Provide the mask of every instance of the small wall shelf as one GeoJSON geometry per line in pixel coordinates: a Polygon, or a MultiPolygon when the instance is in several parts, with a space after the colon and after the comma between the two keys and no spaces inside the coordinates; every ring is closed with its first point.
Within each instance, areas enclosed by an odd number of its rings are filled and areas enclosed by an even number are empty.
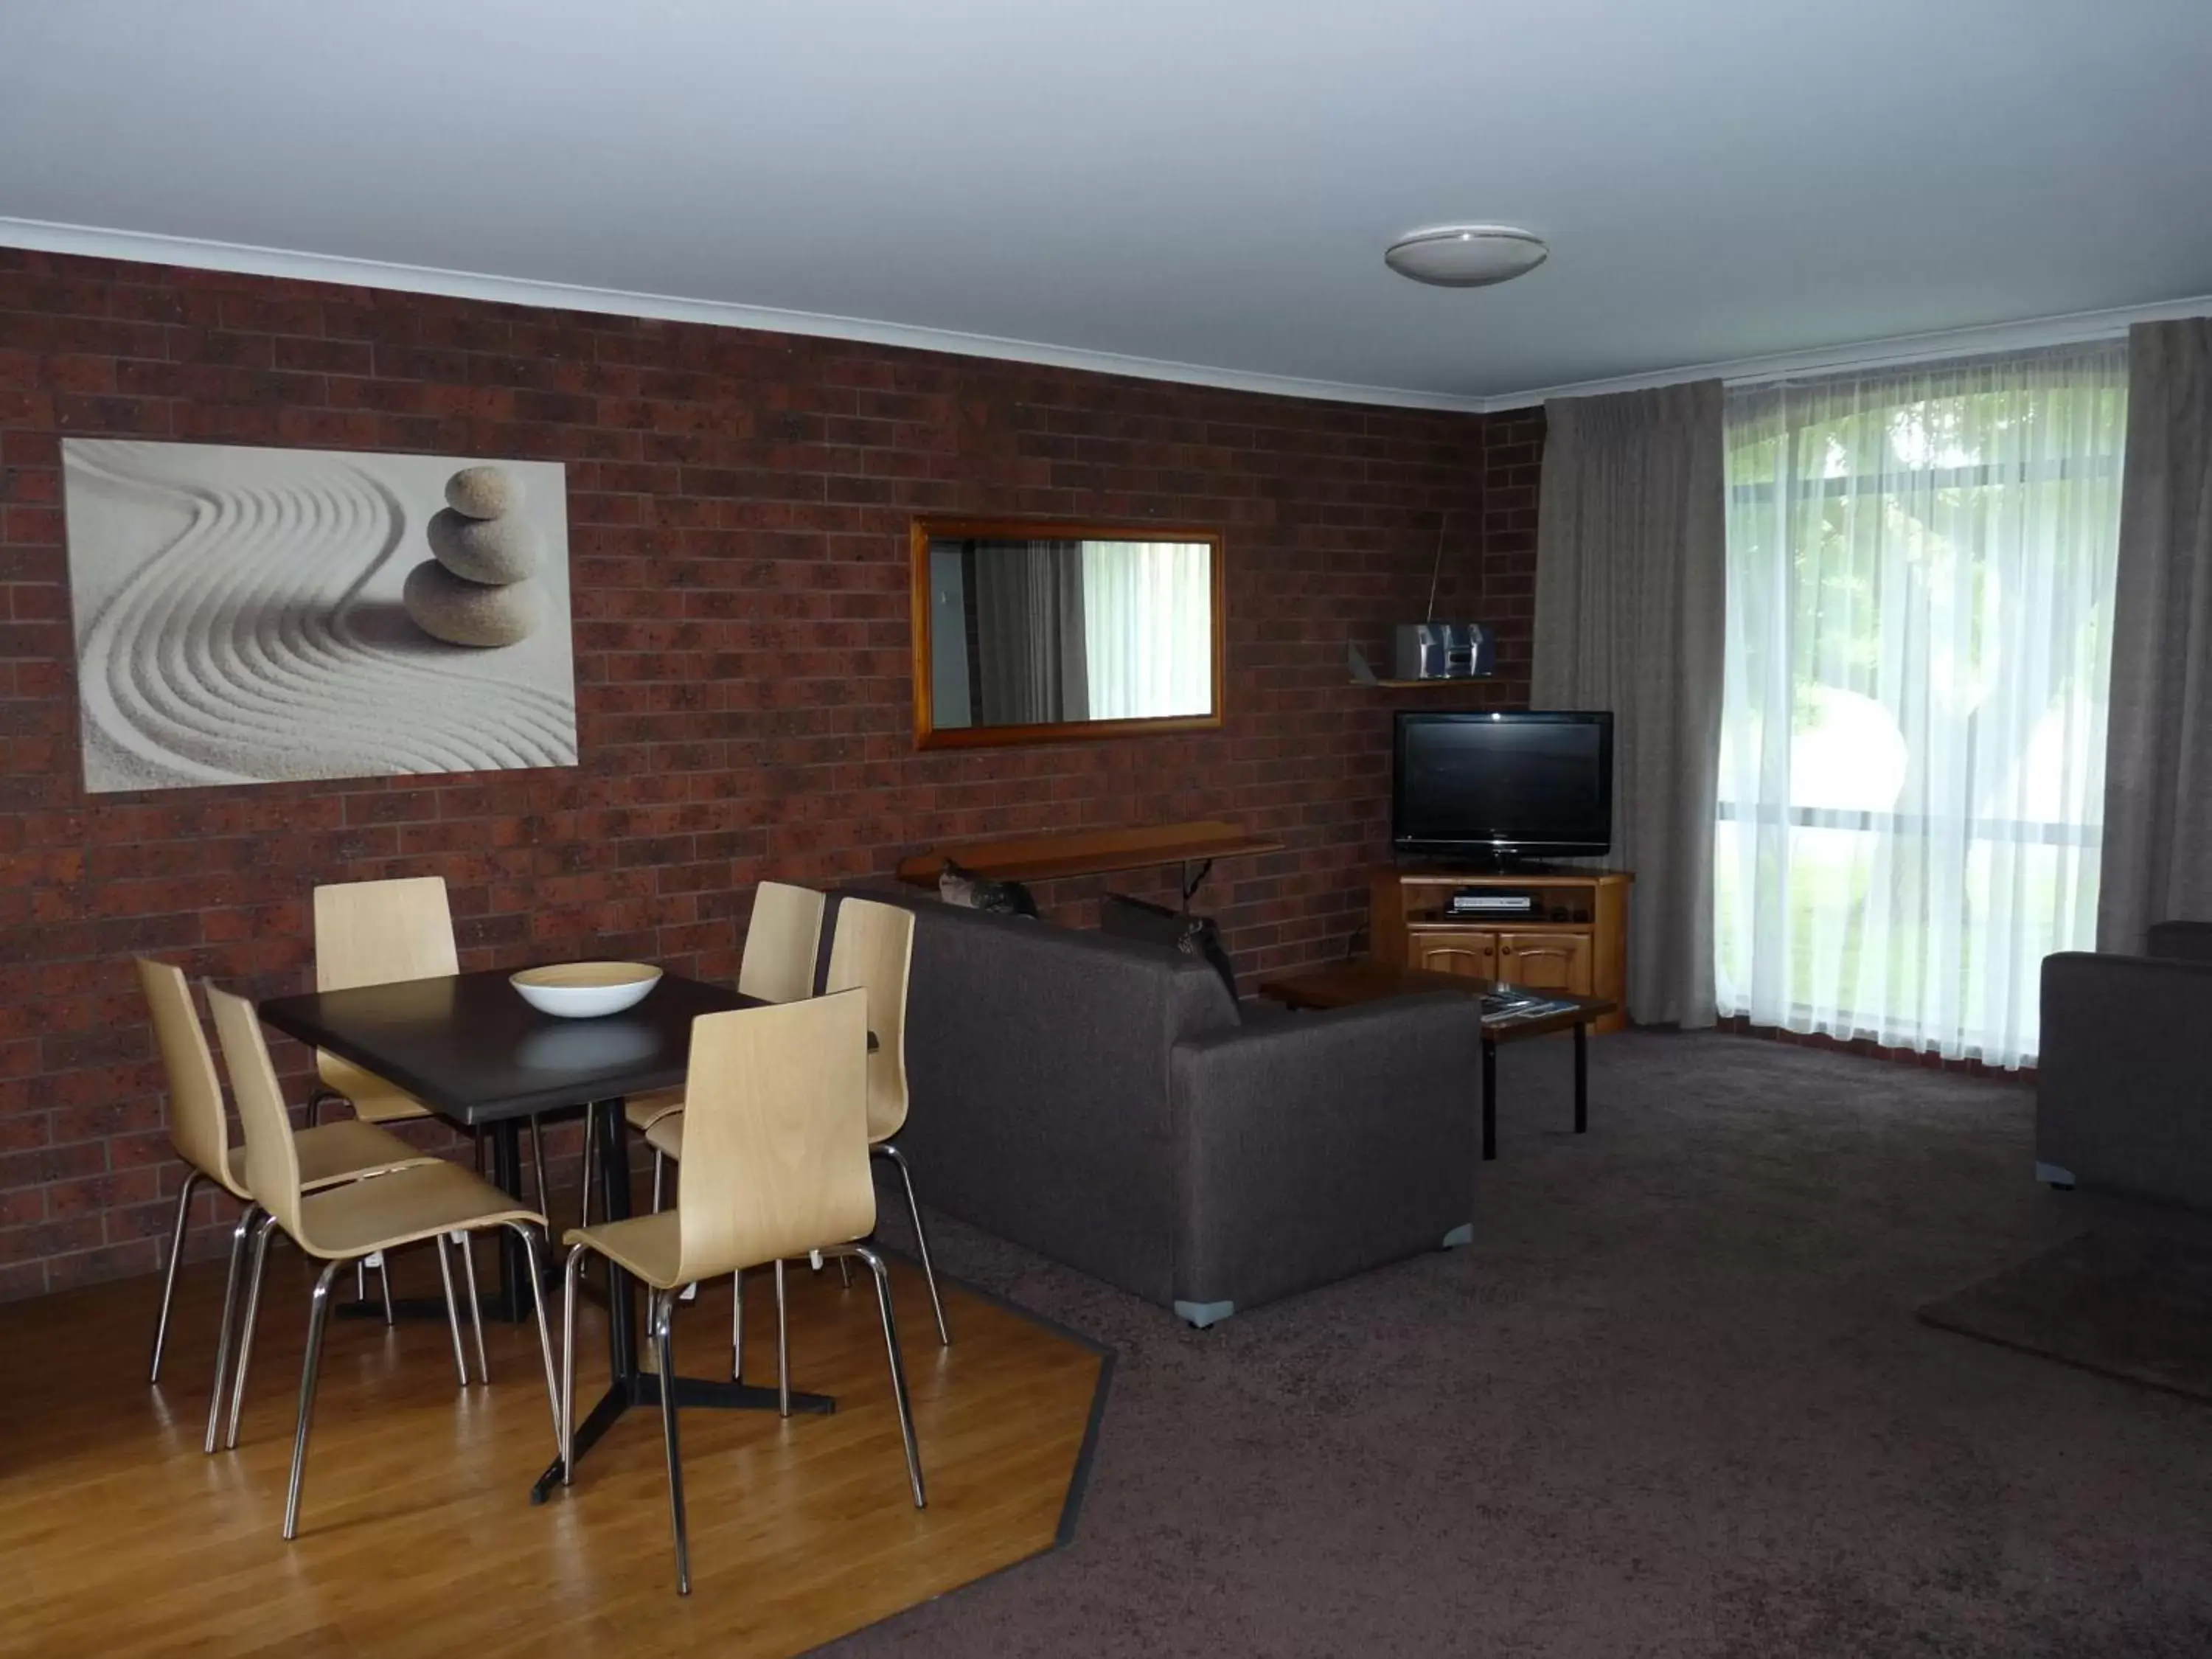
{"type": "Polygon", "coordinates": [[[1407,689],[1446,686],[1462,686],[1486,684],[1494,679],[1494,675],[1406,679],[1395,678],[1377,678],[1370,683],[1352,679],[1348,683],[1374,689],[1407,689]]]}

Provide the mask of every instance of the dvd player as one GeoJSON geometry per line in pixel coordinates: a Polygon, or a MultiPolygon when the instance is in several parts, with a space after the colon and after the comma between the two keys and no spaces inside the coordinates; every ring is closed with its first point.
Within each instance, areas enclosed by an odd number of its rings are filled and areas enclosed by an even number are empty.
{"type": "Polygon", "coordinates": [[[1476,889],[1458,890],[1450,895],[1446,906],[1447,914],[1453,916],[1480,915],[1533,915],[1538,911],[1537,895],[1528,891],[1497,889],[1476,889]]]}

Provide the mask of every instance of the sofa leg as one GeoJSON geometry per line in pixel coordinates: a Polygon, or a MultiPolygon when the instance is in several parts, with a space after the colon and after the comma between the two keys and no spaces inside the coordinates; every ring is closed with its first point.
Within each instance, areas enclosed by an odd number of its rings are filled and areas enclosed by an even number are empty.
{"type": "Polygon", "coordinates": [[[1194,1328],[1203,1329],[1218,1323],[1233,1315],[1236,1304],[1231,1301],[1197,1303],[1177,1300],[1172,1304],[1174,1313],[1194,1328]]]}
{"type": "Polygon", "coordinates": [[[1445,1250],[1468,1247],[1473,1243],[1474,1236],[1473,1223],[1462,1223],[1443,1234],[1439,1248],[1445,1250]]]}
{"type": "Polygon", "coordinates": [[[2075,1186],[2075,1177],[2072,1171],[2061,1166],[2038,1161],[2035,1166],[2035,1178],[2055,1190],[2073,1191],[2075,1186]]]}

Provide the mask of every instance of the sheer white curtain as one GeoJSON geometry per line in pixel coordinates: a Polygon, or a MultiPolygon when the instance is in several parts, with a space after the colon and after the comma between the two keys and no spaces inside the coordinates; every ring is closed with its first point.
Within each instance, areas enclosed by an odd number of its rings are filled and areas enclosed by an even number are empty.
{"type": "Polygon", "coordinates": [[[2094,926],[2127,365],[2123,341],[1730,390],[1728,404],[1728,621],[1716,868],[1717,989],[1720,1010],[1765,1024],[2020,1066],[2037,1056],[2039,963],[2048,951],[2091,947],[2094,926]]]}
{"type": "Polygon", "coordinates": [[[1101,720],[1208,714],[1212,702],[1212,656],[1211,548],[1206,544],[1087,542],[1082,543],[1085,639],[1091,719],[1101,720]]]}

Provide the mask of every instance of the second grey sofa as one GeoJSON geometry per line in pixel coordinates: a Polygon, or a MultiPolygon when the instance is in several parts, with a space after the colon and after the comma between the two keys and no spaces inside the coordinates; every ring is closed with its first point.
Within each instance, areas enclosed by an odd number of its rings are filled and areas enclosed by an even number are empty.
{"type": "Polygon", "coordinates": [[[1207,1325],[1236,1311],[1470,1237],[1478,1148],[1479,1016],[1468,999],[1445,993],[1330,1012],[1248,1019],[1210,967],[1170,949],[948,906],[913,889],[871,884],[851,890],[905,905],[917,915],[906,1039],[913,1109],[901,1139],[925,1203],[1207,1325]]]}
{"type": "Polygon", "coordinates": [[[2055,953],[2043,963],[2036,1139],[2037,1176],[2045,1182],[2212,1209],[2212,923],[2169,922],[2150,928],[2146,956],[2078,952],[2055,953]]]}

